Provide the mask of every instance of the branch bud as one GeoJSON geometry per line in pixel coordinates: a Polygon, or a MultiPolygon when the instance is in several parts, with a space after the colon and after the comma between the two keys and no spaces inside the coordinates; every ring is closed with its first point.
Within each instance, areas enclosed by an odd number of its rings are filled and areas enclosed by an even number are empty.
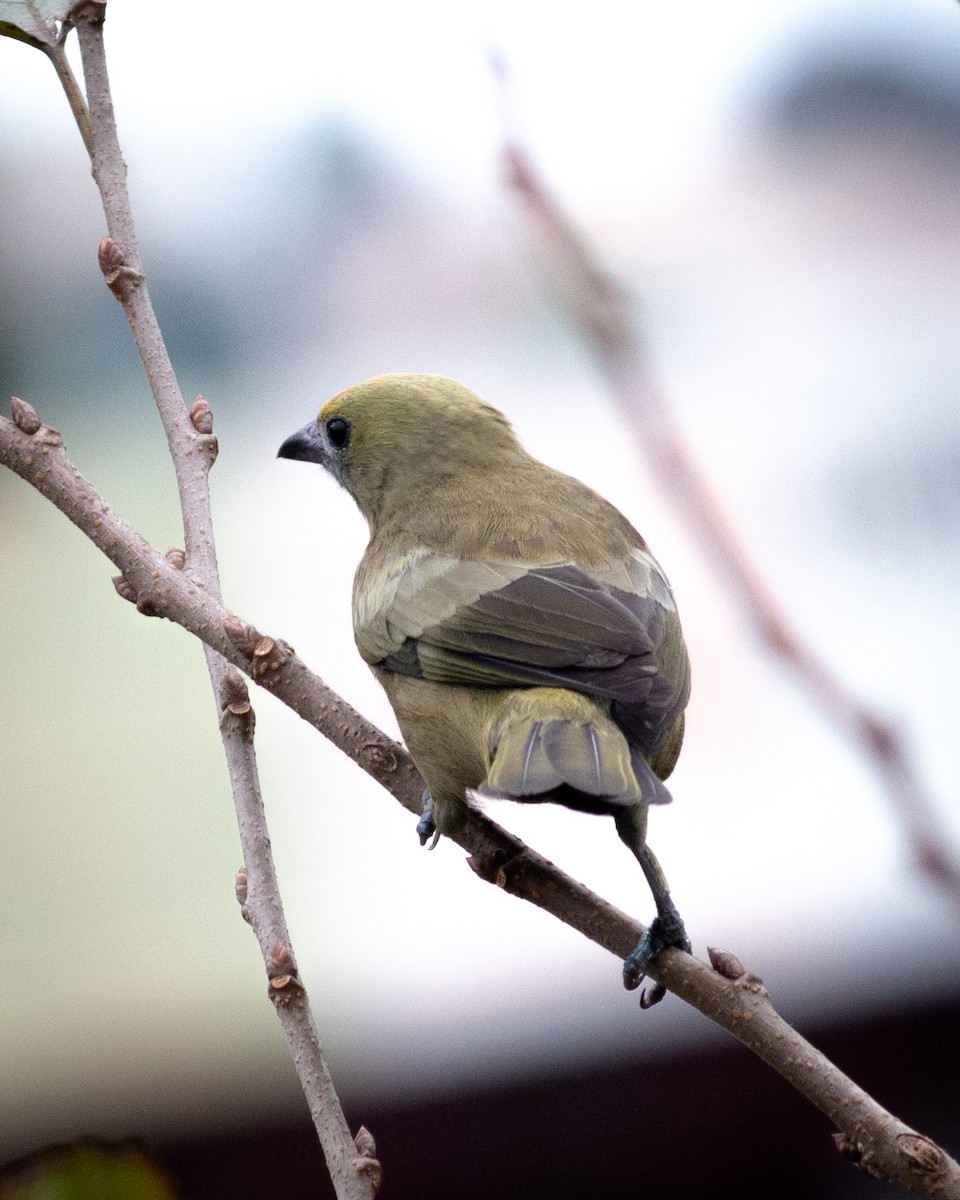
{"type": "MultiPolygon", "coordinates": [[[[504,868],[508,861],[507,856],[503,850],[497,849],[485,854],[472,854],[467,859],[467,865],[483,880],[506,889],[507,881],[507,876],[504,868]]],[[[429,832],[424,835],[424,839],[429,836],[429,832]]]]}
{"type": "Polygon", "coordinates": [[[232,664],[227,668],[222,689],[221,700],[221,707],[234,715],[239,716],[248,714],[251,710],[248,690],[241,674],[232,664]]]}
{"type": "Polygon", "coordinates": [[[110,236],[106,236],[101,239],[98,248],[98,262],[102,273],[106,277],[126,265],[124,256],[118,244],[110,236]]]}
{"type": "Polygon", "coordinates": [[[268,984],[268,993],[273,1003],[279,1007],[286,1007],[305,991],[299,980],[296,965],[289,948],[282,942],[278,941],[268,957],[267,964],[268,984]]]}
{"type": "Polygon", "coordinates": [[[213,431],[213,415],[209,404],[202,395],[198,395],[189,412],[190,419],[197,432],[203,435],[211,435],[213,431]]]}
{"type": "Polygon", "coordinates": [[[246,654],[250,654],[262,639],[260,633],[252,626],[233,615],[229,615],[224,619],[223,624],[224,631],[230,640],[235,646],[246,654]]]}
{"type": "Polygon", "coordinates": [[[248,874],[246,866],[241,866],[237,872],[235,882],[235,892],[238,903],[243,906],[247,903],[248,889],[248,874]]]}
{"type": "Polygon", "coordinates": [[[285,643],[268,636],[258,636],[258,640],[252,648],[250,670],[251,677],[257,682],[261,682],[272,674],[280,671],[293,655],[293,649],[285,643]]]}
{"type": "Polygon", "coordinates": [[[361,1126],[358,1130],[354,1139],[354,1143],[360,1155],[372,1158],[376,1158],[376,1147],[374,1138],[372,1134],[365,1126],[361,1126]]]}
{"type": "Polygon", "coordinates": [[[184,550],[177,548],[169,548],[165,554],[165,558],[175,569],[180,570],[184,568],[186,561],[186,556],[184,550]]]}
{"type": "Polygon", "coordinates": [[[862,1157],[862,1153],[857,1143],[844,1132],[836,1132],[831,1135],[837,1150],[842,1157],[858,1165],[862,1157]]]}
{"type": "Polygon", "coordinates": [[[287,975],[295,976],[297,972],[296,965],[289,947],[283,942],[278,940],[274,945],[268,957],[267,964],[268,976],[272,978],[287,975]]]}
{"type": "Polygon", "coordinates": [[[133,604],[137,604],[137,592],[123,575],[120,575],[112,578],[112,582],[118,595],[123,599],[133,604]]]}
{"type": "Polygon", "coordinates": [[[128,297],[131,292],[143,282],[143,276],[139,271],[127,266],[124,254],[116,242],[110,236],[104,236],[98,246],[98,262],[107,285],[116,298],[122,302],[128,297]]]}
{"type": "Polygon", "coordinates": [[[32,436],[41,428],[42,424],[35,409],[29,403],[18,397],[13,396],[11,400],[11,417],[15,425],[24,433],[32,436]]]}
{"type": "Polygon", "coordinates": [[[708,947],[708,956],[713,969],[726,979],[735,980],[742,978],[746,973],[745,969],[739,959],[732,953],[708,947]]]}
{"type": "Polygon", "coordinates": [[[359,1175],[369,1178],[374,1194],[378,1191],[382,1180],[383,1171],[382,1166],[376,1156],[376,1148],[373,1136],[365,1126],[361,1126],[354,1139],[354,1143],[358,1152],[358,1157],[355,1163],[355,1169],[359,1175]]]}

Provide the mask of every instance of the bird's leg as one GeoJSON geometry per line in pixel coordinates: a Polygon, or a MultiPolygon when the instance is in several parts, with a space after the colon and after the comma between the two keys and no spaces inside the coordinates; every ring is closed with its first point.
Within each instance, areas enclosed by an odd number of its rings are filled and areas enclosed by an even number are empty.
{"type": "MultiPolygon", "coordinates": [[[[657,914],[634,950],[624,961],[623,970],[624,985],[629,990],[635,989],[644,978],[646,967],[666,947],[676,947],[689,952],[691,947],[682,919],[671,898],[665,876],[655,855],[646,843],[646,809],[639,806],[620,809],[615,818],[618,834],[640,863],[656,904],[657,914]]],[[[657,983],[651,990],[650,995],[641,997],[641,1004],[645,1008],[657,1003],[664,997],[665,989],[657,983]]]]}
{"type": "Polygon", "coordinates": [[[425,789],[422,795],[422,813],[416,828],[421,846],[426,845],[430,841],[429,849],[434,849],[439,840],[440,834],[436,827],[434,820],[432,795],[429,789],[425,789]]]}

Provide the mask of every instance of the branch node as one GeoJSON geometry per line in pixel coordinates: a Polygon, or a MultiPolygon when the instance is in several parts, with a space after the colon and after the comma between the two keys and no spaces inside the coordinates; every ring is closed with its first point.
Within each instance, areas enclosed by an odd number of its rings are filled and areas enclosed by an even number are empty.
{"type": "Polygon", "coordinates": [[[303,994],[305,990],[299,979],[296,965],[289,947],[281,941],[277,941],[267,959],[268,987],[268,995],[276,1007],[286,1007],[303,994]]]}
{"type": "Polygon", "coordinates": [[[769,999],[769,994],[762,979],[757,975],[746,970],[740,960],[732,953],[708,946],[708,956],[712,967],[721,976],[738,984],[741,990],[769,999]]]}
{"type": "Polygon", "coordinates": [[[945,1172],[947,1168],[946,1158],[942,1150],[929,1137],[913,1132],[898,1134],[896,1138],[897,1149],[906,1160],[912,1173],[936,1178],[945,1172]]]}
{"type": "Polygon", "coordinates": [[[734,981],[742,978],[747,974],[745,969],[740,961],[736,956],[729,952],[708,947],[708,955],[711,965],[716,972],[725,978],[734,981]]]}
{"type": "Polygon", "coordinates": [[[112,582],[118,595],[123,599],[131,603],[136,605],[137,601],[137,592],[125,577],[121,574],[112,578],[112,582]]]}
{"type": "Polygon", "coordinates": [[[106,0],[80,0],[70,8],[65,19],[67,23],[74,25],[80,21],[84,21],[93,26],[103,26],[106,18],[106,0]]]}
{"type": "Polygon", "coordinates": [[[62,434],[57,430],[43,424],[33,406],[21,398],[11,396],[11,419],[14,425],[22,432],[37,439],[41,446],[46,448],[41,453],[48,454],[48,448],[62,448],[64,444],[62,434]]]}
{"type": "Polygon", "coordinates": [[[244,715],[251,711],[251,707],[248,690],[241,674],[234,665],[229,665],[225,673],[221,694],[221,707],[235,715],[244,715]]]}
{"type": "Polygon", "coordinates": [[[502,888],[506,888],[508,881],[506,869],[510,861],[502,850],[497,849],[488,854],[478,854],[470,855],[466,861],[471,870],[483,880],[502,888]]]}
{"type": "Polygon", "coordinates": [[[288,945],[278,939],[271,950],[267,962],[268,976],[272,977],[286,974],[297,975],[297,970],[292,953],[288,945]]]}
{"type": "Polygon", "coordinates": [[[118,595],[123,599],[134,604],[139,612],[146,616],[161,618],[164,614],[157,607],[156,602],[149,596],[141,597],[135,588],[123,574],[111,578],[113,585],[118,595]]]}
{"type": "Polygon", "coordinates": [[[232,643],[246,655],[250,655],[262,639],[262,635],[250,624],[231,614],[226,617],[223,622],[224,631],[232,643]]]}
{"type": "Polygon", "coordinates": [[[225,674],[220,694],[220,704],[224,714],[220,725],[226,732],[232,725],[246,741],[252,741],[255,728],[255,714],[249,698],[249,693],[243,678],[235,666],[229,664],[225,674]]]}
{"type": "Polygon", "coordinates": [[[374,1195],[379,1189],[383,1173],[382,1166],[376,1156],[376,1146],[373,1136],[365,1126],[361,1126],[353,1140],[359,1155],[355,1162],[355,1168],[358,1174],[369,1179],[374,1195]]]}
{"type": "Polygon", "coordinates": [[[765,986],[762,978],[751,972],[746,972],[739,978],[739,984],[742,990],[750,992],[769,1000],[769,992],[765,986]]]}
{"type": "Polygon", "coordinates": [[[235,722],[234,726],[247,741],[251,741],[254,734],[256,718],[245,682],[236,667],[230,665],[227,669],[220,695],[220,702],[224,715],[221,721],[221,727],[226,731],[231,724],[230,717],[235,722]]]}
{"type": "Polygon", "coordinates": [[[202,434],[198,439],[208,456],[208,468],[213,466],[218,456],[219,450],[219,445],[217,437],[213,435],[206,436],[202,434]]]}
{"type": "Polygon", "coordinates": [[[210,469],[217,460],[217,456],[220,452],[220,444],[214,436],[214,414],[203,396],[198,396],[193,402],[190,411],[190,420],[191,424],[198,434],[197,441],[206,456],[206,469],[210,469]]]}
{"type": "Polygon", "coordinates": [[[293,655],[293,649],[283,641],[266,636],[258,635],[258,639],[251,652],[252,660],[250,673],[255,682],[261,682],[271,674],[279,672],[285,664],[293,655]]]}
{"type": "Polygon", "coordinates": [[[857,1144],[844,1132],[836,1132],[831,1135],[838,1153],[845,1159],[859,1166],[861,1158],[861,1151],[857,1144]]]}
{"type": "Polygon", "coordinates": [[[375,1140],[372,1134],[365,1126],[361,1126],[355,1135],[354,1142],[359,1154],[366,1157],[376,1158],[376,1149],[375,1140]]]}
{"type": "Polygon", "coordinates": [[[189,412],[190,419],[197,432],[203,435],[211,435],[213,431],[213,415],[209,404],[202,395],[198,395],[189,412]]]}
{"type": "Polygon", "coordinates": [[[254,658],[265,658],[270,656],[276,648],[276,641],[272,638],[268,636],[262,636],[257,642],[252,651],[254,658]]]}
{"type": "Polygon", "coordinates": [[[376,778],[394,774],[398,768],[398,760],[395,751],[388,745],[372,741],[368,741],[361,745],[358,752],[362,760],[365,769],[376,778]]]}
{"type": "Polygon", "coordinates": [[[208,458],[208,469],[215,463],[219,450],[218,440],[213,434],[213,415],[209,404],[202,395],[198,395],[189,412],[191,422],[198,435],[197,440],[208,458]]]}
{"type": "Polygon", "coordinates": [[[235,880],[235,894],[240,907],[241,915],[246,923],[253,926],[253,918],[247,902],[248,898],[248,874],[246,866],[241,866],[237,872],[235,880]]]}
{"type": "Polygon", "coordinates": [[[36,411],[29,403],[18,397],[12,396],[10,405],[12,422],[24,433],[32,436],[40,430],[42,424],[36,411]]]}
{"type": "Polygon", "coordinates": [[[145,277],[141,272],[126,265],[123,252],[113,238],[106,236],[101,239],[98,248],[98,262],[107,285],[116,298],[122,302],[129,298],[133,291],[143,283],[145,277]]]}
{"type": "Polygon", "coordinates": [[[105,277],[125,266],[126,262],[123,252],[113,238],[109,236],[103,236],[98,245],[98,264],[102,273],[105,277]]]}
{"type": "Polygon", "coordinates": [[[873,1178],[883,1181],[889,1181],[890,1177],[876,1161],[876,1155],[869,1149],[865,1150],[861,1144],[842,1131],[832,1134],[833,1142],[841,1156],[858,1167],[863,1172],[873,1178]]]}

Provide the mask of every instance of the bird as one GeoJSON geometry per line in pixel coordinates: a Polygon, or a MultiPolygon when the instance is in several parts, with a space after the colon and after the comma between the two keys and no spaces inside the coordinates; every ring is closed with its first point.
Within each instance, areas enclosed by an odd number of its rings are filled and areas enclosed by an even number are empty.
{"type": "MultiPolygon", "coordinates": [[[[523,448],[506,417],[463,385],[438,375],[383,374],[341,391],[310,422],[282,442],[277,457],[322,465],[352,497],[369,526],[369,541],[355,574],[352,602],[355,644],[388,696],[409,751],[426,785],[417,831],[423,844],[461,829],[477,796],[531,803],[551,802],[585,813],[612,816],[619,837],[639,862],[656,904],[656,915],[622,968],[625,987],[637,988],[650,962],[666,947],[691,948],[664,874],[646,839],[648,808],[672,799],[664,784],[680,755],[690,683],[689,661],[671,586],[643,538],[617,509],[585,484],[535,459],[523,448]]],[[[665,990],[657,983],[647,1003],[661,999],[665,990]]]]}

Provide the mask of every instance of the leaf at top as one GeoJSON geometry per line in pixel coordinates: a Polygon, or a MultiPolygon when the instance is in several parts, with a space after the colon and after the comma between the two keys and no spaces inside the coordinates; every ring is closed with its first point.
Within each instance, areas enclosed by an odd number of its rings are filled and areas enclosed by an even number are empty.
{"type": "Polygon", "coordinates": [[[39,49],[45,49],[54,45],[56,40],[58,23],[64,20],[71,6],[70,0],[0,0],[0,34],[22,41],[39,49]]]}

